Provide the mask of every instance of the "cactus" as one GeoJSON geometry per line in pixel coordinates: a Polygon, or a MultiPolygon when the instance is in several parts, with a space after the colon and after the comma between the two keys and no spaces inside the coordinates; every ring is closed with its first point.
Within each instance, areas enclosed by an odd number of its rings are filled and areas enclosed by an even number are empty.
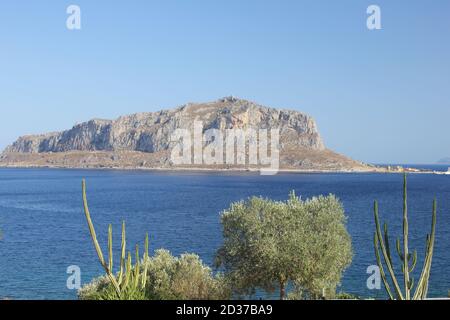
{"type": "Polygon", "coordinates": [[[113,287],[118,299],[125,299],[128,291],[135,292],[139,290],[143,291],[146,285],[148,260],[149,258],[148,251],[149,243],[148,234],[146,234],[144,252],[142,261],[143,271],[141,272],[139,248],[136,244],[135,259],[135,264],[133,269],[132,263],[131,252],[128,252],[128,256],[126,258],[126,239],[125,222],[122,222],[122,236],[120,262],[120,269],[117,276],[113,273],[113,254],[112,225],[110,224],[108,228],[108,261],[106,262],[104,258],[103,252],[97,239],[95,229],[91,218],[86,195],[86,184],[83,178],[82,185],[82,192],[84,212],[88,225],[91,237],[100,262],[106,273],[113,287]]]}
{"type": "Polygon", "coordinates": [[[432,214],[431,233],[427,235],[426,242],[426,249],[424,262],[419,280],[415,287],[415,292],[413,289],[415,284],[411,274],[415,268],[417,263],[417,250],[410,254],[408,244],[408,218],[407,195],[407,177],[404,173],[403,192],[403,247],[402,249],[400,238],[397,238],[396,245],[396,250],[402,264],[403,282],[403,291],[401,288],[394,269],[389,243],[388,228],[386,222],[384,225],[384,234],[382,234],[379,220],[377,200],[374,203],[374,215],[376,227],[374,238],[375,255],[382,279],[387,293],[390,299],[409,300],[419,300],[426,299],[428,290],[428,285],[432,261],[434,246],[436,221],[437,203],[435,198],[433,202],[432,214]],[[381,256],[383,256],[393,287],[392,291],[384,269],[381,256]]]}

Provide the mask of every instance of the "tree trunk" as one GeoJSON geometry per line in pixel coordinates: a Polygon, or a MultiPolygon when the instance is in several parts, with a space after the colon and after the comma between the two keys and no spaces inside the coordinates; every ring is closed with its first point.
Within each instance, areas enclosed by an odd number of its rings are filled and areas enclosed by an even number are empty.
{"type": "Polygon", "coordinates": [[[284,300],[286,294],[285,287],[285,283],[284,281],[280,281],[280,300],[284,300]]]}

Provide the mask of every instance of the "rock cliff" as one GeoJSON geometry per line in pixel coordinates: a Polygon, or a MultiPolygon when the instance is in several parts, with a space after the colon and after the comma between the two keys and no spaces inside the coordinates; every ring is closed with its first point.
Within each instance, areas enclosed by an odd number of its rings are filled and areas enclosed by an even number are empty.
{"type": "MultiPolygon", "coordinates": [[[[139,113],[121,117],[115,120],[101,120],[97,119],[76,125],[70,130],[39,135],[22,136],[6,149],[0,157],[0,166],[49,166],[72,167],[105,167],[124,168],[141,167],[148,168],[173,167],[170,161],[170,152],[174,145],[170,137],[176,129],[193,129],[194,121],[202,121],[204,129],[267,129],[278,128],[280,133],[280,168],[315,170],[366,170],[367,166],[326,149],[318,131],[315,121],[308,115],[296,111],[270,108],[245,100],[228,97],[213,102],[205,103],[190,103],[171,110],[147,113],[139,113]]],[[[225,165],[224,169],[233,168],[225,165]]]]}

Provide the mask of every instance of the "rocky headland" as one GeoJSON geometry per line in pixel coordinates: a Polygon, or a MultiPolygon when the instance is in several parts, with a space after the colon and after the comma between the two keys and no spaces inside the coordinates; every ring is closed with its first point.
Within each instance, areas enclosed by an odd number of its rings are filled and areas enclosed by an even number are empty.
{"type": "Polygon", "coordinates": [[[257,170],[259,165],[244,164],[175,164],[171,159],[171,151],[178,143],[171,138],[176,129],[193,130],[194,121],[202,121],[204,130],[213,129],[225,130],[230,129],[279,129],[279,166],[281,171],[336,171],[355,172],[378,171],[382,169],[356,161],[327,149],[320,135],[315,122],[310,116],[297,111],[271,108],[249,101],[232,97],[228,97],[213,102],[205,103],[189,103],[174,109],[123,116],[115,120],[106,120],[96,119],[76,125],[69,130],[43,134],[22,136],[6,148],[0,156],[0,167],[38,167],[83,168],[145,169],[214,170],[257,170]]]}

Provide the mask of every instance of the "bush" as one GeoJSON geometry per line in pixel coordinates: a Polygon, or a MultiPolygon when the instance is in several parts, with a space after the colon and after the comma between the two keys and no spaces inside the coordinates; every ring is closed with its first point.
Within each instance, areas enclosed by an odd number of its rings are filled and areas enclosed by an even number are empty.
{"type": "Polygon", "coordinates": [[[343,292],[341,292],[336,295],[336,299],[343,300],[360,300],[362,299],[358,296],[350,293],[343,292]]]}
{"type": "MultiPolygon", "coordinates": [[[[230,292],[224,278],[220,274],[214,276],[210,268],[204,265],[198,256],[194,254],[184,254],[179,257],[174,257],[166,250],[157,250],[154,256],[148,259],[147,272],[147,282],[144,290],[136,290],[125,293],[123,299],[140,300],[207,300],[228,299],[230,296],[230,292]]],[[[104,300],[117,299],[113,288],[107,276],[103,276],[94,280],[80,289],[78,293],[80,299],[85,300],[104,300]]],[[[145,266],[141,266],[141,271],[144,267],[145,266]]]]}

